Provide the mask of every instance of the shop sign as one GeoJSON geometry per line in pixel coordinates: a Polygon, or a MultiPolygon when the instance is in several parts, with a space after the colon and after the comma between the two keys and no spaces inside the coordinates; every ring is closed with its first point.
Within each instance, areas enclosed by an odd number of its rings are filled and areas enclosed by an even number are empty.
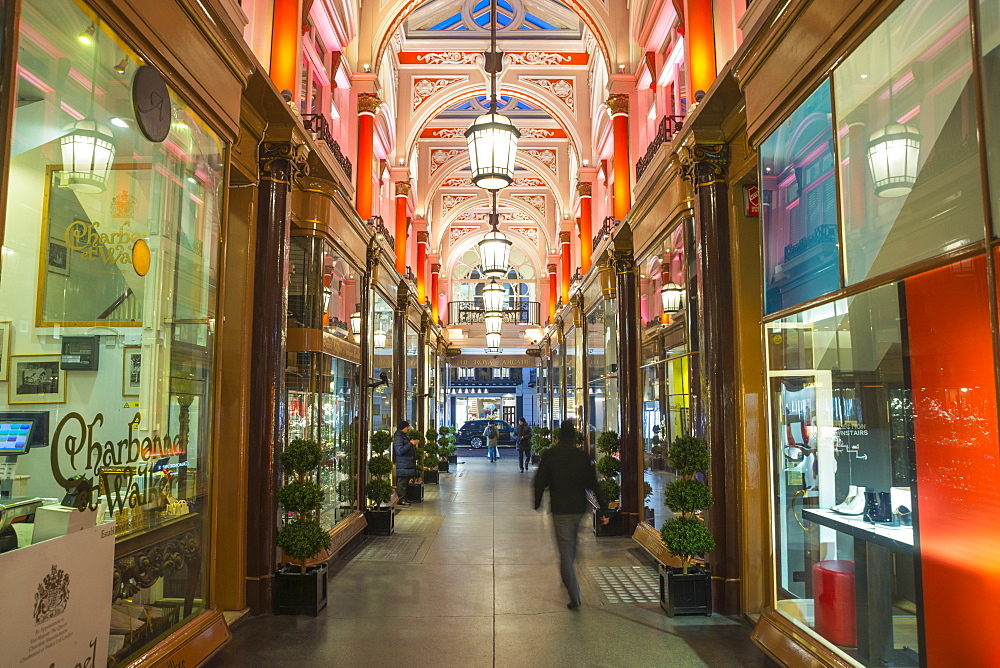
{"type": "Polygon", "coordinates": [[[448,363],[454,366],[469,368],[536,368],[539,364],[538,358],[524,355],[510,355],[506,356],[500,355],[460,355],[448,358],[448,363]]]}
{"type": "Polygon", "coordinates": [[[115,537],[115,523],[105,523],[0,555],[0,586],[3,592],[3,622],[0,626],[0,642],[5,658],[5,665],[90,668],[106,665],[111,613],[110,596],[112,589],[115,537]]]}
{"type": "Polygon", "coordinates": [[[745,215],[749,217],[758,217],[760,213],[759,186],[756,184],[743,185],[745,215]]]}
{"type": "Polygon", "coordinates": [[[99,231],[101,222],[76,219],[66,229],[63,240],[71,250],[79,252],[83,260],[102,261],[106,266],[131,265],[134,244],[144,236],[129,230],[130,220],[120,224],[117,231],[109,233],[99,231]]]}

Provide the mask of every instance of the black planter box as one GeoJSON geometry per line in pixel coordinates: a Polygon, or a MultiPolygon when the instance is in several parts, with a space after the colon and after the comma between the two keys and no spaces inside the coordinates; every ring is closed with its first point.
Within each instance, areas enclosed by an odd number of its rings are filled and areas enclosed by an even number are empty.
{"type": "Polygon", "coordinates": [[[423,501],[423,484],[408,484],[406,490],[406,500],[412,503],[423,501]]]}
{"type": "Polygon", "coordinates": [[[458,456],[457,454],[447,455],[447,461],[449,464],[453,464],[457,465],[458,463],[458,456]]]}
{"type": "Polygon", "coordinates": [[[441,459],[438,466],[438,472],[450,472],[450,467],[448,459],[441,459]]]}
{"type": "Polygon", "coordinates": [[[660,606],[667,612],[668,616],[699,614],[711,616],[712,610],[711,575],[709,571],[694,566],[690,567],[687,575],[680,574],[682,569],[673,567],[666,567],[661,565],[659,578],[660,582],[660,606]]]}
{"type": "Polygon", "coordinates": [[[423,474],[423,484],[439,484],[439,471],[435,469],[436,470],[425,470],[423,474]]]}
{"type": "Polygon", "coordinates": [[[536,453],[532,453],[531,456],[531,463],[534,464],[539,464],[540,462],[540,457],[541,456],[536,453]]]}
{"type": "Polygon", "coordinates": [[[367,524],[364,532],[369,535],[377,535],[388,536],[392,534],[394,530],[394,519],[395,513],[393,508],[382,508],[375,510],[370,509],[365,511],[365,516],[367,524]]]}
{"type": "Polygon", "coordinates": [[[306,573],[302,574],[298,565],[292,564],[277,572],[274,581],[275,614],[306,614],[315,616],[327,605],[327,579],[328,569],[326,564],[308,567],[306,573]]]}
{"type": "Polygon", "coordinates": [[[620,511],[616,509],[610,509],[607,514],[609,521],[607,525],[603,524],[598,520],[599,514],[599,510],[594,511],[594,534],[599,537],[618,536],[622,535],[622,524],[620,511]]]}

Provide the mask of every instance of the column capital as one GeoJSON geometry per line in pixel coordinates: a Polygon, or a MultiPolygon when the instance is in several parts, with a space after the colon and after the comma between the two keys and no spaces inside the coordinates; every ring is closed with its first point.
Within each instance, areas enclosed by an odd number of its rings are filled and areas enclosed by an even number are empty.
{"type": "Polygon", "coordinates": [[[437,263],[433,263],[432,265],[431,263],[431,272],[434,273],[439,273],[441,269],[441,265],[437,263]]]}
{"type": "Polygon", "coordinates": [[[290,141],[264,141],[260,147],[260,170],[273,179],[290,180],[309,175],[309,146],[290,141]]]}
{"type": "Polygon", "coordinates": [[[547,266],[547,270],[549,274],[555,274],[557,271],[557,265],[555,264],[548,264],[547,266]]]}
{"type": "Polygon", "coordinates": [[[369,115],[376,116],[382,103],[382,102],[376,94],[372,93],[358,93],[358,115],[369,115]]]}
{"type": "Polygon", "coordinates": [[[589,182],[579,182],[576,187],[579,197],[592,197],[592,184],[589,182]]]}
{"type": "Polygon", "coordinates": [[[395,181],[395,197],[407,197],[410,195],[412,188],[410,181],[395,181]]]}
{"type": "Polygon", "coordinates": [[[421,230],[416,233],[417,243],[422,243],[426,244],[429,243],[429,236],[427,231],[421,230]]]}
{"type": "Polygon", "coordinates": [[[686,180],[692,181],[696,189],[725,179],[730,156],[729,146],[725,144],[693,144],[695,145],[682,147],[680,152],[681,172],[681,177],[686,180]]]}
{"type": "Polygon", "coordinates": [[[612,117],[623,115],[627,116],[629,112],[629,94],[619,93],[609,96],[605,103],[609,109],[612,117]]]}
{"type": "Polygon", "coordinates": [[[559,233],[559,242],[562,244],[566,244],[571,243],[571,235],[569,231],[563,231],[559,233]]]}

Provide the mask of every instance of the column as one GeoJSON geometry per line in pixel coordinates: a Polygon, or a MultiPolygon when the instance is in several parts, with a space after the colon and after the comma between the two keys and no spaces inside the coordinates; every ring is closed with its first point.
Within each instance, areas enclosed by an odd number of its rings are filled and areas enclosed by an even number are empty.
{"type": "Polygon", "coordinates": [[[614,94],[609,97],[606,103],[611,113],[614,151],[613,158],[613,165],[614,183],[613,198],[614,202],[613,211],[614,218],[618,220],[624,220],[631,208],[630,174],[628,122],[629,98],[628,94],[614,94]]]}
{"type": "Polygon", "coordinates": [[[592,264],[593,238],[592,223],[592,184],[588,182],[582,182],[577,184],[577,189],[580,199],[580,208],[579,231],[581,246],[580,256],[581,264],[581,273],[586,275],[592,264]]]}
{"type": "Polygon", "coordinates": [[[393,427],[401,418],[413,422],[415,416],[405,415],[406,399],[406,369],[405,365],[406,355],[407,314],[410,293],[405,279],[400,281],[397,290],[397,300],[394,313],[393,333],[392,388],[393,414],[392,419],[393,427]]]}
{"type": "Polygon", "coordinates": [[[253,265],[255,291],[253,306],[251,356],[255,363],[250,366],[250,412],[248,420],[247,480],[250,503],[247,510],[247,603],[253,615],[272,611],[272,577],[276,567],[275,539],[277,527],[275,494],[280,482],[280,471],[276,463],[286,431],[285,351],[291,182],[294,178],[308,174],[306,146],[287,142],[264,142],[260,146],[260,183],[258,189],[257,235],[253,265]]]}
{"type": "Polygon", "coordinates": [[[302,0],[274,0],[272,30],[270,64],[270,78],[280,92],[286,90],[290,92],[294,101],[298,102],[298,90],[300,83],[299,71],[302,48],[301,35],[302,13],[302,0]]]}
{"type": "Polygon", "coordinates": [[[550,322],[554,322],[557,306],[558,299],[557,292],[558,291],[556,274],[557,268],[557,264],[548,264],[547,268],[549,277],[549,314],[550,322]]]}
{"type": "Polygon", "coordinates": [[[695,95],[698,91],[707,92],[716,78],[715,47],[712,0],[685,0],[684,5],[685,42],[686,60],[689,78],[688,95],[688,107],[695,101],[695,95]]]}
{"type": "Polygon", "coordinates": [[[434,262],[431,266],[431,287],[430,291],[431,313],[431,320],[434,324],[439,322],[439,304],[440,300],[439,291],[439,277],[441,265],[434,262]]]}
{"type": "Polygon", "coordinates": [[[736,359],[732,323],[732,280],[729,254],[730,238],[726,173],[729,156],[728,146],[723,144],[695,144],[682,154],[682,177],[693,183],[695,212],[692,240],[697,298],[694,308],[696,351],[698,384],[692,382],[692,392],[699,395],[693,421],[695,432],[707,440],[711,457],[709,481],[715,501],[707,516],[716,544],[709,556],[713,577],[720,584],[712,590],[715,608],[723,614],[733,614],[739,607],[741,569],[740,565],[737,493],[742,460],[737,450],[737,428],[734,408],[737,404],[735,370],[736,359]]]}
{"type": "Polygon", "coordinates": [[[618,307],[615,316],[618,344],[619,412],[621,449],[620,454],[621,464],[622,512],[623,534],[630,535],[643,518],[644,492],[643,486],[644,466],[642,435],[642,402],[640,362],[640,342],[641,330],[637,311],[639,287],[638,268],[634,259],[630,233],[626,231],[627,239],[620,241],[617,237],[610,250],[610,263],[615,275],[615,289],[618,300],[618,307]]]}
{"type": "Polygon", "coordinates": [[[428,231],[422,230],[417,232],[416,265],[417,300],[422,305],[426,303],[427,299],[427,260],[429,241],[428,231]]]}
{"type": "Polygon", "coordinates": [[[395,186],[396,207],[395,212],[395,266],[398,273],[402,275],[406,273],[407,224],[407,212],[408,198],[411,191],[411,184],[408,182],[396,181],[395,186]]]}
{"type": "Polygon", "coordinates": [[[572,275],[571,260],[571,236],[568,231],[560,232],[561,261],[562,269],[561,292],[563,305],[569,304],[569,294],[572,275]]]}
{"type": "Polygon", "coordinates": [[[359,117],[356,198],[356,208],[360,218],[366,220],[372,217],[373,177],[374,143],[374,118],[381,104],[381,100],[373,93],[358,93],[358,113],[359,117]]]}

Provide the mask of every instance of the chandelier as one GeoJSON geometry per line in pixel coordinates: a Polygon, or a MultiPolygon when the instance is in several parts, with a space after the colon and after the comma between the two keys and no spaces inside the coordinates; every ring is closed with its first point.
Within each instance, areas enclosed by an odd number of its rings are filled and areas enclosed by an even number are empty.
{"type": "Polygon", "coordinates": [[[484,289],[482,293],[485,311],[490,312],[503,310],[505,295],[505,290],[494,278],[484,289]]]}
{"type": "Polygon", "coordinates": [[[503,319],[503,315],[501,311],[487,311],[484,317],[484,321],[487,335],[492,334],[500,335],[503,319]]]}
{"type": "Polygon", "coordinates": [[[520,133],[509,118],[497,112],[496,75],[501,71],[503,52],[498,51],[496,43],[496,27],[497,19],[496,0],[491,0],[490,18],[491,24],[490,50],[484,53],[485,70],[490,74],[491,84],[491,96],[489,112],[479,116],[464,134],[468,144],[473,183],[478,187],[489,190],[498,190],[513,183],[514,160],[520,133]]]}
{"type": "Polygon", "coordinates": [[[497,193],[494,189],[492,193],[492,208],[489,218],[491,229],[477,245],[484,277],[494,279],[506,277],[509,270],[509,258],[513,243],[502,233],[498,230],[499,216],[497,209],[497,193]]]}
{"type": "Polygon", "coordinates": [[[868,158],[874,182],[875,195],[886,198],[908,195],[915,184],[919,168],[918,163],[921,140],[921,134],[913,127],[897,123],[890,123],[884,128],[873,133],[868,142],[868,158]]]}

